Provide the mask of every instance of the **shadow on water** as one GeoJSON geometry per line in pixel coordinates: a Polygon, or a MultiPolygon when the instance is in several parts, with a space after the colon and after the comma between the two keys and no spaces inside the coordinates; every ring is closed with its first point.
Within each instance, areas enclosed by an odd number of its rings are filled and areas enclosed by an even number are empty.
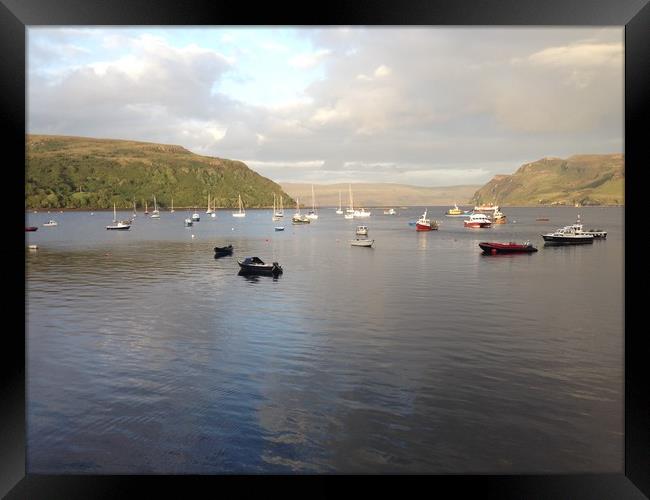
{"type": "Polygon", "coordinates": [[[274,275],[270,273],[265,273],[253,274],[249,272],[243,270],[238,271],[238,276],[244,277],[247,281],[254,282],[259,282],[261,278],[272,278],[276,282],[282,274],[274,275]]]}

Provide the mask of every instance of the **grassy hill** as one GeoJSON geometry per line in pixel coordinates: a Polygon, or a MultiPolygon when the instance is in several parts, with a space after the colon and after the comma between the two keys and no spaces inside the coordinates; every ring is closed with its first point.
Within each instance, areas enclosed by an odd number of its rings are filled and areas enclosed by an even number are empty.
{"type": "MultiPolygon", "coordinates": [[[[479,186],[473,185],[437,187],[425,187],[387,183],[352,183],[354,207],[386,207],[448,205],[456,202],[460,204],[466,203],[479,186]]],[[[341,192],[342,204],[344,208],[348,206],[349,194],[349,183],[342,184],[314,185],[314,191],[317,206],[339,206],[339,191],[341,192]]],[[[311,184],[303,183],[281,183],[282,187],[294,198],[299,197],[301,205],[311,206],[311,184]]]]}
{"type": "Polygon", "coordinates": [[[248,168],[243,162],[197,155],[180,146],[120,140],[40,135],[27,135],[26,140],[26,208],[82,208],[91,209],[112,208],[115,202],[119,208],[133,207],[133,200],[141,208],[146,200],[150,208],[155,194],[159,208],[169,207],[173,196],[174,207],[207,207],[208,193],[217,207],[236,207],[239,193],[246,208],[273,206],[273,193],[284,195],[284,206],[294,203],[279,185],[248,168]]]}
{"type": "Polygon", "coordinates": [[[609,154],[607,155],[575,155],[567,159],[555,158],[546,158],[521,166],[513,175],[498,175],[476,192],[470,201],[475,204],[492,202],[504,205],[536,205],[540,204],[571,205],[578,203],[582,205],[624,205],[624,156],[620,154],[609,154]]]}

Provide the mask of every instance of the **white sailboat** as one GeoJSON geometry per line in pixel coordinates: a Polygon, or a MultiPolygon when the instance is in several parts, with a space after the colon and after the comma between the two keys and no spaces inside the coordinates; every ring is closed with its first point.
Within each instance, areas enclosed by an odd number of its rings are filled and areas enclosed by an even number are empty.
{"type": "Polygon", "coordinates": [[[170,213],[174,213],[175,211],[173,207],[173,196],[171,199],[171,206],[170,213]]]}
{"type": "Polygon", "coordinates": [[[147,204],[146,200],[144,201],[145,209],[144,214],[147,215],[149,214],[147,206],[147,204]]]}
{"type": "Polygon", "coordinates": [[[341,198],[341,191],[339,191],[339,207],[337,211],[336,210],[336,214],[340,215],[343,214],[341,198]]]}
{"type": "Polygon", "coordinates": [[[133,205],[133,212],[132,219],[136,218],[137,214],[136,207],[136,202],[134,198],[133,205]]]}
{"type": "Polygon", "coordinates": [[[312,221],[306,216],[307,215],[301,214],[299,204],[299,198],[296,198],[296,213],[293,215],[292,220],[292,224],[308,224],[312,221]]]}
{"type": "Polygon", "coordinates": [[[208,198],[207,209],[205,213],[208,214],[212,214],[213,212],[210,207],[210,194],[208,194],[208,198]]]}
{"type": "Polygon", "coordinates": [[[351,188],[351,184],[349,184],[349,206],[346,210],[346,212],[344,216],[345,219],[352,219],[354,218],[353,197],[351,188]]]}
{"type": "Polygon", "coordinates": [[[114,202],[114,215],[113,224],[111,225],[106,226],[107,231],[108,230],[129,230],[131,226],[131,225],[130,221],[117,221],[116,212],[116,205],[114,202]]]}
{"type": "Polygon", "coordinates": [[[215,198],[213,198],[213,203],[212,210],[211,214],[210,214],[212,218],[216,218],[216,211],[215,198]]]}
{"type": "Polygon", "coordinates": [[[237,212],[233,212],[232,215],[234,217],[245,217],[246,215],[245,211],[243,211],[242,201],[241,199],[241,195],[238,196],[239,211],[237,212]]]}
{"type": "Polygon", "coordinates": [[[273,193],[273,210],[272,221],[276,221],[280,220],[280,218],[277,214],[276,205],[276,195],[277,194],[273,193]]]}
{"type": "Polygon", "coordinates": [[[314,220],[318,219],[318,214],[316,214],[315,209],[315,200],[313,183],[311,187],[312,195],[312,208],[306,216],[307,217],[312,220],[314,220]]]}
{"type": "Polygon", "coordinates": [[[160,218],[160,214],[158,209],[157,208],[157,204],[156,200],[155,195],[153,196],[154,200],[154,209],[150,217],[153,218],[159,219],[160,218]]]}
{"type": "Polygon", "coordinates": [[[284,213],[283,212],[283,202],[282,195],[280,195],[279,198],[279,210],[276,211],[274,208],[274,213],[275,217],[279,218],[283,218],[284,213]]]}

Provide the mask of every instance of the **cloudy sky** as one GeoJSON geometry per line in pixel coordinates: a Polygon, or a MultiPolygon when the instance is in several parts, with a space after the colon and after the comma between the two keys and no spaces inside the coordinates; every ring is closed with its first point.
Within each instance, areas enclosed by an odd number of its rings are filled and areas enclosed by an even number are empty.
{"type": "Polygon", "coordinates": [[[564,157],[584,153],[614,153],[623,151],[623,28],[447,28],[254,28],[234,27],[132,28],[28,27],[28,132],[137,140],[181,145],[195,153],[241,160],[260,173],[278,182],[392,182],[430,186],[486,183],[494,174],[514,172],[521,164],[548,156],[564,157]]]}

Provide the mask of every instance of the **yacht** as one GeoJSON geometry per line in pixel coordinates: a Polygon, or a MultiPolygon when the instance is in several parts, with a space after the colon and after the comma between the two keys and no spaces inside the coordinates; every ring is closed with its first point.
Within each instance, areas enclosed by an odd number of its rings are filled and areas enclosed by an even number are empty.
{"type": "Polygon", "coordinates": [[[231,216],[241,218],[246,216],[246,214],[244,210],[243,211],[243,206],[242,202],[241,195],[238,195],[238,199],[239,211],[237,212],[233,212],[231,216]]]}
{"type": "Polygon", "coordinates": [[[58,226],[58,223],[54,220],[52,219],[42,225],[45,227],[51,227],[58,226]]]}
{"type": "Polygon", "coordinates": [[[312,221],[305,215],[300,213],[299,200],[297,197],[296,202],[297,212],[293,215],[292,220],[292,224],[296,225],[297,224],[308,224],[312,221]]]}
{"type": "Polygon", "coordinates": [[[108,230],[129,230],[131,226],[131,222],[129,221],[117,221],[116,214],[116,206],[114,203],[114,215],[113,224],[111,225],[106,226],[107,231],[108,230]]]}
{"type": "Polygon", "coordinates": [[[336,214],[340,215],[343,214],[341,198],[341,191],[339,191],[339,208],[336,210],[336,214]]]}
{"type": "Polygon", "coordinates": [[[314,220],[318,219],[318,214],[316,214],[315,207],[315,203],[314,190],[313,183],[311,187],[312,195],[312,208],[306,216],[307,217],[312,220],[314,220]]]}
{"type": "Polygon", "coordinates": [[[355,218],[362,218],[369,217],[371,214],[371,212],[366,210],[365,208],[360,208],[362,209],[355,210],[353,214],[355,218]]]}
{"type": "Polygon", "coordinates": [[[158,219],[160,218],[160,214],[158,208],[157,210],[157,205],[155,195],[154,198],[154,209],[150,217],[150,218],[154,218],[158,219]]]}

